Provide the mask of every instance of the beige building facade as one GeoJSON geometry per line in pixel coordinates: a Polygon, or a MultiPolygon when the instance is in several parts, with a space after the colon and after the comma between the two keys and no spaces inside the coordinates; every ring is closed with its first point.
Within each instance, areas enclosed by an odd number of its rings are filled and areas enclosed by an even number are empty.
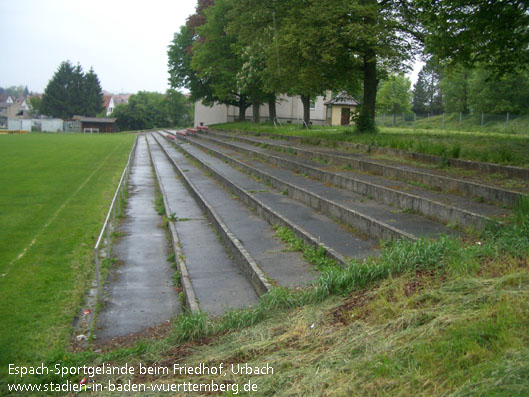
{"type": "MultiPolygon", "coordinates": [[[[206,126],[214,124],[230,122],[238,120],[239,107],[229,106],[221,104],[216,104],[212,106],[206,106],[199,101],[195,103],[194,123],[194,127],[202,125],[206,126]]],[[[276,116],[280,123],[290,123],[301,124],[303,119],[303,105],[300,97],[279,96],[276,105],[276,116]]],[[[325,96],[318,96],[315,101],[311,102],[310,115],[311,124],[316,125],[324,125],[326,122],[326,109],[325,102],[331,100],[331,93],[329,90],[325,96]]],[[[262,123],[270,120],[268,106],[269,105],[265,104],[260,106],[260,119],[262,123]]],[[[252,120],[252,108],[251,106],[246,110],[245,117],[246,120],[252,120]]]]}

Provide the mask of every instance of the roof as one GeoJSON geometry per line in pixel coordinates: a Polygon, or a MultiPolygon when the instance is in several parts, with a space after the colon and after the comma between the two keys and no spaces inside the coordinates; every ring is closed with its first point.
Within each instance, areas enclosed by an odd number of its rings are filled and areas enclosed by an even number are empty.
{"type": "Polygon", "coordinates": [[[114,105],[117,106],[117,105],[122,103],[127,104],[131,95],[132,94],[121,94],[117,95],[113,95],[114,101],[114,105]]]}
{"type": "Polygon", "coordinates": [[[110,103],[111,97],[113,96],[109,95],[104,95],[104,105],[105,109],[108,109],[108,107],[110,103]]]}
{"type": "Polygon", "coordinates": [[[325,103],[326,106],[333,105],[357,106],[358,106],[359,102],[353,97],[348,94],[344,91],[345,92],[342,92],[334,98],[325,103]]]}
{"type": "Polygon", "coordinates": [[[117,118],[103,118],[91,117],[79,116],[75,116],[74,115],[73,120],[84,122],[97,123],[112,123],[116,122],[117,118]]]}
{"type": "Polygon", "coordinates": [[[0,103],[7,103],[7,101],[10,97],[12,99],[10,95],[6,94],[0,94],[0,103]]]}

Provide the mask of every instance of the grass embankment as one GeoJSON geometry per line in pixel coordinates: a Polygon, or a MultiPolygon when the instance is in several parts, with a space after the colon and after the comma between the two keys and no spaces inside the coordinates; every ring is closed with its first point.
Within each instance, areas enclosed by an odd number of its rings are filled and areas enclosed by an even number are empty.
{"type": "Polygon", "coordinates": [[[529,115],[510,115],[507,123],[507,114],[498,115],[484,114],[482,120],[482,113],[477,113],[469,114],[460,116],[457,112],[443,115],[436,115],[428,117],[423,116],[419,116],[414,119],[413,114],[407,114],[403,120],[402,115],[397,115],[394,121],[393,115],[379,115],[376,119],[378,125],[382,127],[394,127],[418,129],[451,130],[458,131],[491,132],[514,134],[529,134],[529,115]]]}
{"type": "Polygon", "coordinates": [[[111,135],[95,134],[31,134],[23,136],[0,136],[0,303],[0,379],[5,377],[8,364],[35,364],[61,355],[69,345],[72,323],[94,274],[93,265],[93,248],[135,137],[134,135],[116,134],[111,135]]]}
{"type": "Polygon", "coordinates": [[[388,128],[381,127],[378,134],[355,134],[352,127],[337,127],[313,126],[311,130],[302,129],[296,125],[285,124],[277,129],[271,124],[246,123],[228,123],[212,126],[217,129],[261,132],[306,137],[308,143],[335,145],[338,141],[344,141],[376,146],[387,147],[440,156],[509,165],[529,167],[529,134],[513,133],[502,133],[491,131],[468,131],[432,129],[388,128]]]}
{"type": "Polygon", "coordinates": [[[171,333],[163,340],[141,342],[130,348],[116,350],[103,354],[69,354],[61,359],[63,363],[96,365],[105,362],[168,368],[170,375],[157,375],[96,377],[96,383],[126,384],[129,380],[140,383],[177,384],[188,382],[199,384],[237,384],[240,392],[243,384],[250,380],[258,386],[255,395],[469,395],[528,395],[529,389],[529,202],[522,203],[510,223],[503,227],[491,226],[471,239],[443,238],[433,241],[401,241],[386,245],[380,257],[360,262],[354,261],[346,268],[341,268],[324,257],[322,252],[307,246],[287,229],[276,228],[277,236],[319,268],[321,274],[311,287],[304,289],[276,288],[262,298],[257,306],[244,310],[234,310],[214,320],[203,314],[178,316],[173,322],[171,333]],[[203,363],[210,368],[224,364],[225,375],[173,375],[174,363],[196,367],[203,363]],[[262,367],[270,365],[274,374],[260,376],[231,373],[231,363],[262,367]]]}

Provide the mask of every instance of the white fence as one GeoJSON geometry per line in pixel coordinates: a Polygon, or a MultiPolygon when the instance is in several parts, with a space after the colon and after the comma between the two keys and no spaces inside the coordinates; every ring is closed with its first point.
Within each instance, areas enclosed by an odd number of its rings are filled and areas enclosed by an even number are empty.
{"type": "Polygon", "coordinates": [[[63,120],[59,119],[8,119],[8,130],[38,131],[47,132],[63,132],[63,120]]]}

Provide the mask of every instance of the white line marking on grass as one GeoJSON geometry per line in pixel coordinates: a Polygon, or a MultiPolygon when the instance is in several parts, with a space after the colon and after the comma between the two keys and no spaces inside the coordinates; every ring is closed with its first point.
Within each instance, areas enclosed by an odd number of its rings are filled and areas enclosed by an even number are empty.
{"type": "Polygon", "coordinates": [[[95,174],[100,170],[110,157],[117,149],[121,145],[117,145],[106,157],[101,163],[79,186],[71,195],[53,214],[42,227],[35,235],[31,242],[21,251],[19,255],[8,264],[4,272],[0,277],[5,278],[15,263],[23,257],[31,247],[35,244],[37,239],[42,233],[59,215],[69,203],[88,183],[95,174]]]}

